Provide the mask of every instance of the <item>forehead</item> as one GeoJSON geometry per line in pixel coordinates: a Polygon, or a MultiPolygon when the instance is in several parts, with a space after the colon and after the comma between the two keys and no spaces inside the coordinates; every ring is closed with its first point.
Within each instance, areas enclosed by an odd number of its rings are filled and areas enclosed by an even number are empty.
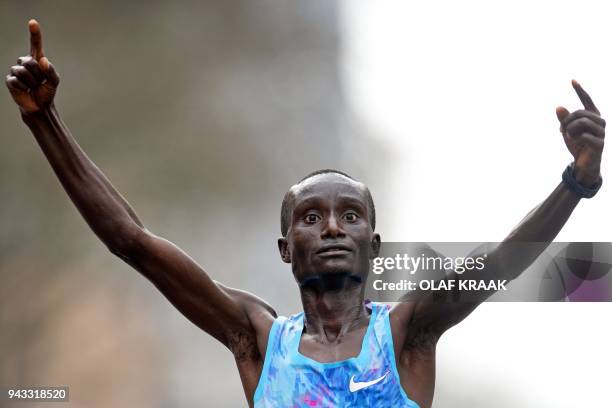
{"type": "Polygon", "coordinates": [[[305,200],[316,199],[333,199],[339,196],[355,199],[362,202],[367,207],[367,203],[366,188],[364,184],[356,181],[337,173],[324,173],[309,178],[293,186],[290,190],[292,194],[294,206],[305,200]]]}

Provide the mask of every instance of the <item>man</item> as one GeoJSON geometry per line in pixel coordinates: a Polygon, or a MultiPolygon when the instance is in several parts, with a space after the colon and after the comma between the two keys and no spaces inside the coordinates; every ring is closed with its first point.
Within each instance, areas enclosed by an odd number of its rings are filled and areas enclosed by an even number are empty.
{"type": "MultiPolygon", "coordinates": [[[[335,407],[339,406],[406,407],[430,407],[433,399],[436,343],[445,331],[464,318],[492,293],[485,292],[469,303],[435,302],[431,294],[390,307],[381,303],[364,304],[364,291],[370,260],[378,255],[381,239],[375,231],[375,208],[367,186],[340,172],[329,170],[315,172],[291,187],[284,198],[281,211],[281,237],[278,244],[282,260],[290,264],[298,284],[304,311],[288,318],[278,317],[272,307],[253,294],[225,286],[211,278],[195,261],[173,244],[149,231],[122,197],[81,149],[61,120],[53,102],[60,78],[43,52],[40,27],[34,19],[29,24],[31,48],[30,56],[20,57],[7,76],[6,84],[22,115],[67,193],[93,231],[111,251],[145,276],[191,321],[226,346],[234,355],[249,407],[335,407]]],[[[508,280],[516,277],[544,250],[541,245],[517,258],[513,242],[552,242],[582,197],[592,197],[601,184],[600,169],[605,123],[589,96],[576,81],[573,86],[586,109],[570,113],[563,107],[556,108],[561,132],[575,163],[564,172],[563,180],[547,199],[532,211],[488,257],[487,269],[469,274],[472,279],[492,273],[508,280]]],[[[459,277],[450,272],[447,279],[459,277]]]]}

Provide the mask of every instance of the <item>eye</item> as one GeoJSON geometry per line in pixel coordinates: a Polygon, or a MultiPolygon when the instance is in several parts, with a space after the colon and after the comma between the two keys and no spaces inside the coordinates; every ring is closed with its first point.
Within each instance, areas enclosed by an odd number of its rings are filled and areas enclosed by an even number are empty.
{"type": "Polygon", "coordinates": [[[307,214],[304,219],[305,223],[309,224],[313,224],[317,223],[320,219],[320,216],[316,214],[312,213],[308,214],[307,214]]]}
{"type": "Polygon", "coordinates": [[[343,215],[343,219],[348,222],[356,222],[358,219],[358,215],[354,212],[348,212],[343,215]]]}

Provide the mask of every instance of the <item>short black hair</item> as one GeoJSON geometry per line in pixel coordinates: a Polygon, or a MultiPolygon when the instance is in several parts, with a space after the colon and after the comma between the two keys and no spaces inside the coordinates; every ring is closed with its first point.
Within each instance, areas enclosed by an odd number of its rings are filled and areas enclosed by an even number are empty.
{"type": "MultiPolygon", "coordinates": [[[[283,237],[286,236],[291,222],[292,210],[289,204],[291,192],[290,189],[284,196],[281,207],[281,232],[283,237]]],[[[341,175],[354,181],[358,181],[346,173],[335,169],[321,169],[310,173],[297,182],[298,184],[308,179],[321,174],[333,173],[341,175]]],[[[376,215],[374,201],[369,189],[366,185],[365,187],[368,204],[370,208],[370,223],[374,231],[376,222],[376,215]]]]}

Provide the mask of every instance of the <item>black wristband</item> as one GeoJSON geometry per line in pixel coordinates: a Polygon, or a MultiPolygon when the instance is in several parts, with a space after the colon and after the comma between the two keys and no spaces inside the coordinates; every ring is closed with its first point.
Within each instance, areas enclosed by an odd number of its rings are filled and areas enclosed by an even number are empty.
{"type": "Polygon", "coordinates": [[[594,185],[590,187],[586,187],[579,183],[576,179],[573,174],[573,163],[568,165],[562,175],[562,180],[567,186],[571,191],[581,198],[591,198],[596,195],[602,184],[602,177],[600,176],[597,181],[594,185]]]}

